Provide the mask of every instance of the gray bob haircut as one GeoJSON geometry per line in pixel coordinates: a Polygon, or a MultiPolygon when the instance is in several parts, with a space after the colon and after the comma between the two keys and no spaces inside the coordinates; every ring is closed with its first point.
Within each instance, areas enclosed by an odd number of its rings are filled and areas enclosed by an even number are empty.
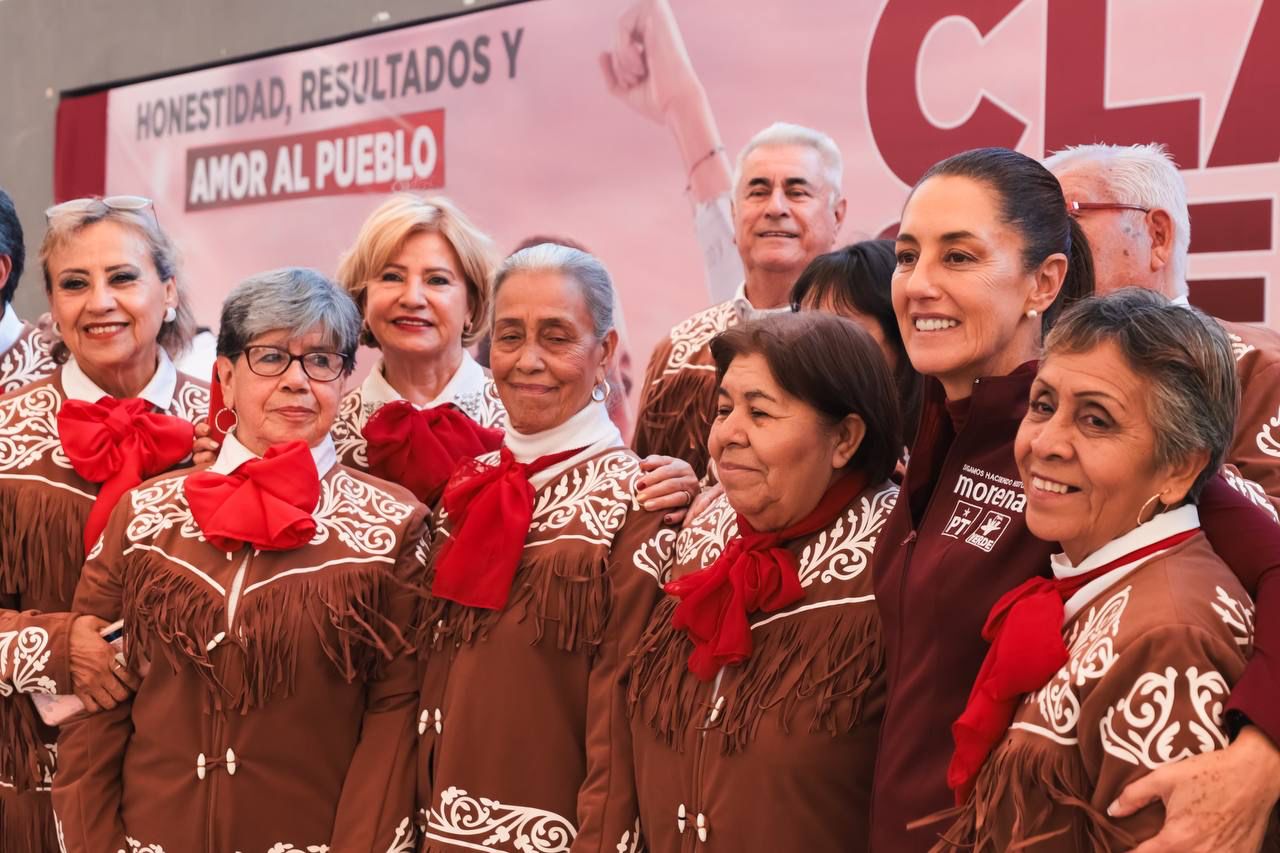
{"type": "Polygon", "coordinates": [[[595,256],[577,249],[554,243],[543,243],[514,252],[502,263],[495,275],[491,298],[496,303],[501,286],[508,278],[517,273],[556,273],[571,277],[579,284],[592,319],[595,338],[601,341],[614,326],[614,289],[610,275],[604,266],[595,256]]]}
{"type": "Polygon", "coordinates": [[[843,161],[839,148],[829,135],[801,125],[783,122],[775,122],[752,137],[738,154],[733,176],[733,187],[736,194],[742,179],[744,162],[753,151],[761,147],[793,145],[810,147],[818,153],[822,166],[822,174],[830,189],[830,204],[834,207],[842,197],[843,161]]]}
{"type": "Polygon", "coordinates": [[[1210,458],[1187,494],[1194,501],[1222,464],[1233,437],[1239,398],[1239,387],[1230,340],[1218,323],[1194,308],[1175,305],[1158,293],[1130,286],[1103,297],[1084,298],[1062,314],[1045,341],[1045,356],[1085,353],[1109,342],[1115,344],[1131,369],[1148,383],[1144,396],[1155,435],[1153,456],[1156,467],[1177,464],[1198,451],[1207,451],[1210,458]]]}
{"type": "Polygon", "coordinates": [[[323,333],[329,346],[344,357],[348,374],[353,369],[361,320],[358,309],[349,295],[328,278],[311,268],[287,267],[250,276],[233,289],[223,304],[217,346],[217,354],[235,359],[257,337],[272,331],[285,330],[293,337],[300,337],[318,329],[323,333]]]}

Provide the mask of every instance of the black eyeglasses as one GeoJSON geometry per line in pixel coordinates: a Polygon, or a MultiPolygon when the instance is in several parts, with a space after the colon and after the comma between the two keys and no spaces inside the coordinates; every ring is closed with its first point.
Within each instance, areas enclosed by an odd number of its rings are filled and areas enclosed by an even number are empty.
{"type": "Polygon", "coordinates": [[[132,195],[115,195],[103,197],[87,197],[70,200],[48,207],[45,212],[46,221],[50,222],[56,216],[63,213],[76,212],[89,213],[99,206],[112,210],[139,212],[148,212],[158,228],[159,223],[153,200],[147,197],[132,195]]]}
{"type": "Polygon", "coordinates": [[[1134,204],[1097,202],[1086,202],[1070,201],[1067,206],[1069,215],[1076,217],[1082,212],[1096,210],[1133,210],[1145,213],[1150,212],[1150,208],[1134,204]]]}
{"type": "Polygon", "coordinates": [[[268,345],[252,345],[245,348],[243,352],[249,369],[256,374],[265,377],[275,377],[284,374],[290,367],[294,361],[300,362],[304,373],[312,380],[323,382],[330,382],[339,378],[347,367],[348,361],[347,356],[334,352],[310,352],[299,355],[290,354],[287,350],[268,345]]]}

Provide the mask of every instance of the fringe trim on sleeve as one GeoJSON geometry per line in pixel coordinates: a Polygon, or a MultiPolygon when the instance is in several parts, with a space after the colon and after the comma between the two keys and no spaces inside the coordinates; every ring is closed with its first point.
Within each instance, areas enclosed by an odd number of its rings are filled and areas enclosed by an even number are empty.
{"type": "Polygon", "coordinates": [[[213,640],[227,629],[224,600],[191,576],[148,562],[144,571],[135,573],[125,584],[124,616],[128,654],[131,658],[153,638],[174,670],[188,662],[220,699],[219,705],[244,711],[264,705],[275,697],[293,694],[303,631],[310,625],[333,667],[348,681],[375,679],[384,662],[410,647],[400,627],[384,616],[388,585],[396,582],[382,566],[359,566],[282,579],[241,599],[237,609],[236,632],[228,632],[220,645],[213,640]],[[214,664],[215,649],[232,644],[239,648],[241,664],[234,671],[214,664]]]}
{"type": "Polygon", "coordinates": [[[52,853],[61,849],[56,832],[51,797],[48,792],[29,792],[17,793],[11,790],[5,790],[0,793],[0,849],[7,853],[52,853]]]}
{"type": "MultiPolygon", "coordinates": [[[[46,770],[51,772],[54,766],[54,759],[44,744],[52,742],[57,733],[50,730],[47,736],[43,732],[44,728],[28,694],[15,694],[0,698],[0,781],[10,784],[18,791],[31,791],[45,783],[46,770]]],[[[0,786],[0,803],[14,791],[0,786]]],[[[0,850],[8,851],[8,847],[0,847],[0,850]]],[[[0,839],[7,837],[0,833],[0,839]]]]}
{"type": "Polygon", "coordinates": [[[716,388],[715,373],[709,370],[683,369],[661,376],[659,364],[659,375],[651,381],[646,391],[636,423],[633,445],[641,457],[658,454],[686,459],[700,478],[706,473],[709,461],[707,438],[713,418],[716,388]]]}
{"type": "Polygon", "coordinates": [[[1063,761],[1052,753],[1006,745],[995,752],[984,766],[977,780],[974,793],[955,822],[930,852],[941,853],[958,849],[971,850],[975,853],[1032,850],[1041,842],[1053,839],[1059,848],[1068,839],[1070,849],[1100,853],[1130,850],[1137,841],[1116,826],[1090,804],[1092,786],[1082,765],[1077,761],[1063,761]],[[991,818],[1011,808],[1015,818],[1012,827],[992,827],[991,818]]]}
{"type": "Polygon", "coordinates": [[[0,491],[0,592],[14,592],[27,599],[62,601],[69,607],[85,559],[83,536],[92,502],[59,489],[50,489],[34,486],[0,491]]]}
{"type": "Polygon", "coordinates": [[[548,634],[553,635],[556,649],[569,652],[593,654],[604,640],[612,605],[612,586],[607,573],[608,551],[604,545],[575,543],[566,548],[554,544],[524,551],[505,610],[497,611],[465,606],[429,595],[440,547],[432,548],[423,589],[424,600],[416,626],[416,646],[422,652],[432,649],[441,650],[456,643],[469,644],[486,637],[492,626],[507,612],[517,613],[519,621],[532,620],[535,630],[534,643],[541,643],[548,634]]]}
{"type": "MultiPolygon", "coordinates": [[[[784,732],[797,724],[807,726],[810,733],[825,732],[834,736],[853,730],[869,711],[870,703],[883,688],[884,657],[879,620],[872,607],[851,606],[833,618],[820,610],[814,615],[796,615],[755,634],[751,658],[742,665],[726,669],[719,693],[728,698],[722,717],[725,755],[743,750],[754,737],[765,714],[777,708],[784,732]],[[807,719],[798,719],[800,705],[813,705],[807,719]]],[[[693,647],[685,634],[670,625],[677,599],[667,597],[658,606],[633,655],[629,691],[630,715],[639,715],[671,748],[680,749],[685,742],[691,725],[702,725],[708,710],[696,698],[706,687],[688,670],[687,661],[693,647]]]]}

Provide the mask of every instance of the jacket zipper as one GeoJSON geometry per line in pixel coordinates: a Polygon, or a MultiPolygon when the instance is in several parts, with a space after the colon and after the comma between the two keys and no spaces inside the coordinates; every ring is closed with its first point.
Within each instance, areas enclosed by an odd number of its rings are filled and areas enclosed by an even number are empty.
{"type": "MultiPolygon", "coordinates": [[[[217,765],[209,766],[205,773],[204,781],[207,785],[207,852],[214,853],[219,850],[217,843],[217,829],[221,822],[216,819],[217,807],[218,776],[226,771],[226,765],[220,761],[217,765]]],[[[246,552],[234,576],[227,598],[226,630],[229,639],[233,634],[234,618],[242,594],[245,579],[253,551],[246,545],[246,552]]],[[[211,701],[211,733],[210,744],[212,751],[204,756],[207,763],[226,758],[227,750],[223,743],[223,710],[216,701],[211,701]]]]}
{"type": "Polygon", "coordinates": [[[687,816],[686,834],[690,841],[688,849],[692,851],[697,849],[699,845],[698,823],[700,816],[705,821],[703,813],[705,799],[703,792],[706,750],[706,741],[710,727],[718,725],[722,708],[716,707],[721,698],[719,693],[725,669],[721,668],[717,673],[710,692],[709,708],[698,733],[694,759],[694,775],[691,807],[687,816]]]}

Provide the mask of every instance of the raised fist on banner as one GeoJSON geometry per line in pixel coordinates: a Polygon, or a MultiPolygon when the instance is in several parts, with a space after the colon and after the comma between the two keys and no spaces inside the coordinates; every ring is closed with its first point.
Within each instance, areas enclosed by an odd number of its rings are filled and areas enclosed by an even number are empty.
{"type": "Polygon", "coordinates": [[[612,50],[600,54],[600,63],[609,91],[644,116],[660,124],[669,124],[673,112],[684,100],[701,98],[701,86],[688,55],[677,23],[667,0],[639,0],[620,15],[612,50]]]}

